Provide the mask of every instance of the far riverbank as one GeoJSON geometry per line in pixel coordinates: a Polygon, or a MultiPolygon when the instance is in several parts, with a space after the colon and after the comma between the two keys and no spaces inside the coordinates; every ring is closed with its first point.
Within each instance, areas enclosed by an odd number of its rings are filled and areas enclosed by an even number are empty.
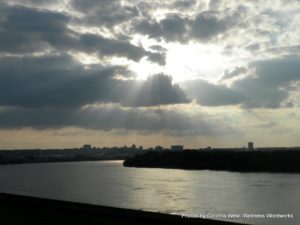
{"type": "Polygon", "coordinates": [[[131,167],[169,168],[185,169],[206,170],[204,169],[213,170],[221,170],[247,172],[275,172],[298,173],[300,172],[300,150],[276,150],[272,151],[246,150],[203,150],[199,151],[193,150],[185,150],[183,151],[163,151],[157,152],[153,151],[149,152],[129,158],[124,161],[124,166],[131,167]]]}

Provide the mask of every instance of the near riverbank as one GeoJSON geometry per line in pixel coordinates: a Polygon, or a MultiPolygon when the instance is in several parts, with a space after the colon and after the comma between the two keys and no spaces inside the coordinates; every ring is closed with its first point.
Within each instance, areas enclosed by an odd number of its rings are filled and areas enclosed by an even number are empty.
{"type": "Polygon", "coordinates": [[[9,194],[0,193],[0,224],[11,225],[50,225],[57,224],[80,225],[155,225],[159,224],[178,225],[184,224],[199,225],[199,224],[206,225],[238,225],[238,223],[227,222],[207,219],[195,218],[189,218],[176,215],[171,215],[137,210],[125,209],[79,203],[45,199],[33,197],[28,197],[9,194]]]}

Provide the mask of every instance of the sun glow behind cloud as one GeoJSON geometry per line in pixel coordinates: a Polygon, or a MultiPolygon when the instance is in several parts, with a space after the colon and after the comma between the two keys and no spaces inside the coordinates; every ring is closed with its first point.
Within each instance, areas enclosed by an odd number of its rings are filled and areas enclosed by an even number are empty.
{"type": "MultiPolygon", "coordinates": [[[[175,83],[182,82],[187,80],[200,79],[206,80],[210,82],[214,82],[220,78],[223,74],[224,69],[228,60],[220,52],[217,46],[208,46],[200,45],[196,48],[192,45],[170,44],[165,47],[167,47],[166,56],[166,65],[162,66],[151,62],[145,57],[138,62],[131,61],[124,58],[117,58],[107,59],[106,62],[124,66],[126,66],[135,73],[137,80],[146,80],[150,76],[154,74],[163,73],[171,76],[175,83]]],[[[85,64],[95,64],[101,62],[100,58],[94,55],[90,55],[82,53],[76,54],[76,59],[85,64]]]]}
{"type": "Polygon", "coordinates": [[[137,76],[136,79],[141,80],[145,80],[150,76],[154,74],[162,73],[164,71],[162,67],[156,64],[153,64],[144,58],[139,62],[133,62],[129,63],[129,67],[136,75],[137,76]]]}
{"type": "MultiPolygon", "coordinates": [[[[200,79],[206,80],[210,82],[214,82],[220,78],[223,74],[224,69],[228,65],[229,59],[222,55],[219,47],[212,45],[207,46],[203,45],[190,45],[175,43],[177,44],[165,44],[163,48],[166,48],[166,65],[162,66],[155,64],[151,62],[145,58],[138,62],[127,62],[129,67],[132,71],[136,73],[137,79],[144,80],[151,75],[159,73],[163,73],[171,76],[175,83],[182,82],[187,80],[200,79]]],[[[114,63],[118,62],[114,59],[114,63]]]]}
{"type": "Polygon", "coordinates": [[[171,74],[174,80],[178,82],[181,81],[197,79],[198,78],[213,82],[215,80],[221,76],[224,69],[225,62],[223,57],[216,46],[194,45],[188,45],[170,44],[168,47],[166,71],[167,74],[171,74]]]}

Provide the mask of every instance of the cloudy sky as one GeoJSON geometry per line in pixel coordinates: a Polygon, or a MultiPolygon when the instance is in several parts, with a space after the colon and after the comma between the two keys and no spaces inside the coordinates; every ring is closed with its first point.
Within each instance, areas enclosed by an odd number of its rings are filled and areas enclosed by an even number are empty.
{"type": "Polygon", "coordinates": [[[0,149],[78,147],[86,143],[98,146],[142,145],[146,147],[160,145],[168,147],[172,144],[182,144],[188,147],[230,147],[246,145],[247,141],[254,141],[256,146],[300,146],[299,136],[300,132],[300,0],[246,0],[242,1],[208,0],[172,0],[166,1],[152,0],[0,0],[0,149]]]}

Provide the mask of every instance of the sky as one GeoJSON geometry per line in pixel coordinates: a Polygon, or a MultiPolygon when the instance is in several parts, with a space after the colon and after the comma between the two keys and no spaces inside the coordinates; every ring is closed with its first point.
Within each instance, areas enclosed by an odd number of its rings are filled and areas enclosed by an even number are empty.
{"type": "Polygon", "coordinates": [[[148,147],[160,145],[166,147],[175,144],[183,144],[186,148],[219,147],[239,147],[247,145],[247,141],[253,141],[255,146],[300,146],[300,28],[300,0],[246,0],[242,1],[208,0],[172,0],[166,1],[152,0],[0,0],[0,149],[37,148],[69,148],[89,144],[99,147],[133,145],[148,147]]]}

